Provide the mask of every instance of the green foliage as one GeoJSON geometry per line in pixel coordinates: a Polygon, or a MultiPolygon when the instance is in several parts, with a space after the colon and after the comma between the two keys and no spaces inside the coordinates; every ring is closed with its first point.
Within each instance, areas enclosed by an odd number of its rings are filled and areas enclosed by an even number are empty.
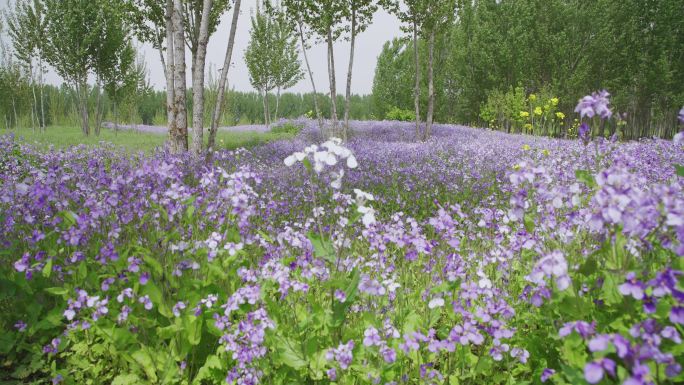
{"type": "Polygon", "coordinates": [[[397,107],[393,107],[390,111],[387,112],[386,116],[386,120],[397,121],[414,121],[416,117],[415,116],[415,112],[410,110],[402,110],[397,107]]]}
{"type": "Polygon", "coordinates": [[[273,133],[281,133],[295,135],[299,134],[303,128],[303,125],[295,122],[289,121],[284,121],[277,123],[272,126],[270,131],[273,133]]]}
{"type": "MultiPolygon", "coordinates": [[[[681,2],[674,0],[641,1],[631,0],[624,2],[609,0],[587,2],[580,0],[522,0],[518,1],[459,1],[458,18],[444,27],[448,30],[443,38],[438,38],[435,51],[436,120],[444,122],[455,122],[480,126],[490,122],[481,118],[480,113],[495,90],[503,92],[521,86],[525,93],[540,93],[545,87],[561,100],[556,110],[571,118],[575,118],[574,108],[580,98],[593,90],[606,89],[611,93],[615,112],[627,113],[626,124],[619,128],[623,139],[654,136],[670,137],[676,132],[676,114],[684,103],[684,85],[678,80],[684,77],[684,19],[672,16],[681,12],[681,2]]],[[[379,56],[374,85],[374,114],[383,117],[390,105],[412,110],[411,74],[415,73],[410,49],[399,50],[387,45],[379,56]]],[[[422,72],[427,62],[425,51],[420,50],[422,72]]],[[[421,110],[425,109],[428,100],[421,98],[421,110]]],[[[424,74],[421,94],[426,95],[424,74]]]]}

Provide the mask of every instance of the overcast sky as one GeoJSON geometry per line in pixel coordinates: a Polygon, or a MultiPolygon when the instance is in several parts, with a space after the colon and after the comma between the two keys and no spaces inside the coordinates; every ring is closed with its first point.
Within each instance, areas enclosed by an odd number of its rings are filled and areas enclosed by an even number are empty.
{"type": "MultiPolygon", "coordinates": [[[[367,94],[371,92],[376,61],[384,43],[401,34],[398,21],[395,17],[381,10],[375,15],[372,25],[362,34],[357,37],[352,87],[352,92],[358,94],[367,94]]],[[[243,0],[241,10],[233,55],[233,65],[229,73],[229,87],[242,91],[253,90],[249,82],[248,70],[244,62],[244,53],[249,40],[249,33],[251,26],[250,17],[255,8],[257,0],[243,0]]],[[[232,12],[224,14],[218,29],[209,42],[207,60],[207,71],[211,70],[218,71],[223,65],[232,12]]],[[[326,48],[322,45],[317,45],[307,51],[318,90],[323,92],[329,87],[327,71],[326,48]]],[[[148,66],[150,81],[155,88],[162,89],[166,86],[158,52],[145,44],[137,48],[144,54],[148,66]]],[[[340,42],[335,45],[336,69],[338,92],[343,95],[346,82],[349,54],[349,43],[340,42]]],[[[311,87],[308,75],[289,91],[296,92],[309,92],[311,87]]],[[[55,85],[61,83],[61,79],[54,73],[50,73],[47,80],[55,85]]],[[[3,9],[7,9],[8,0],[0,0],[3,9]]],[[[305,71],[305,65],[302,56],[302,67],[305,71]]],[[[190,79],[189,68],[188,64],[188,79],[190,79]]]]}

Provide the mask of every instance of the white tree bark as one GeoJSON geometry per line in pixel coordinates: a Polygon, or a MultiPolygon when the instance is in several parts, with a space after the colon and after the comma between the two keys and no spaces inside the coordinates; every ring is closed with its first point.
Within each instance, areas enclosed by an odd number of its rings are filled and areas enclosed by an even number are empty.
{"type": "Polygon", "coordinates": [[[414,97],[416,132],[416,140],[421,140],[420,119],[420,66],[418,49],[418,34],[416,21],[414,19],[413,26],[413,39],[415,74],[414,97]]]}
{"type": "Polygon", "coordinates": [[[435,36],[435,32],[434,27],[430,34],[429,40],[428,69],[428,106],[426,122],[426,128],[424,133],[423,140],[427,140],[431,135],[434,113],[435,98],[434,81],[434,54],[435,36]]]}
{"type": "Polygon", "coordinates": [[[346,91],[345,104],[345,111],[344,116],[345,124],[343,130],[343,139],[346,141],[348,137],[350,108],[351,91],[352,77],[354,57],[355,48],[356,30],[356,9],[352,8],[351,27],[350,55],[349,61],[349,65],[347,77],[346,91]]]}
{"type": "Polygon", "coordinates": [[[216,135],[221,118],[228,72],[231,62],[238,19],[240,10],[241,0],[235,0],[231,25],[226,53],[220,79],[219,81],[217,98],[213,113],[208,146],[209,150],[213,149],[216,135]]]}
{"type": "Polygon", "coordinates": [[[170,148],[173,153],[178,153],[182,152],[182,144],[176,123],[175,98],[175,90],[174,39],[174,7],[173,0],[166,0],[166,54],[167,56],[165,72],[166,77],[167,115],[167,120],[169,135],[170,148]]]}
{"type": "Polygon", "coordinates": [[[213,0],[204,0],[199,32],[197,52],[194,58],[193,71],[193,115],[192,138],[192,152],[198,155],[202,153],[203,147],[204,115],[204,93],[205,73],[206,55],[209,36],[209,26],[210,12],[213,5],[213,0]]]}
{"type": "Polygon", "coordinates": [[[332,131],[333,135],[335,135],[337,130],[337,103],[336,98],[337,94],[336,89],[335,66],[334,54],[332,36],[332,31],[328,30],[327,38],[328,54],[328,64],[330,87],[331,109],[332,131]]]}
{"type": "Polygon", "coordinates": [[[186,75],[185,52],[185,43],[183,22],[182,15],[182,0],[174,0],[172,21],[173,25],[173,49],[174,100],[173,104],[175,123],[175,133],[171,134],[173,144],[172,149],[176,152],[188,151],[187,113],[186,104],[186,75]]]}
{"type": "Polygon", "coordinates": [[[307,68],[313,91],[313,98],[315,113],[318,121],[319,127],[322,135],[323,133],[323,119],[318,103],[318,97],[311,67],[308,58],[306,47],[305,39],[301,20],[298,20],[298,27],[299,31],[302,50],[307,68]]]}

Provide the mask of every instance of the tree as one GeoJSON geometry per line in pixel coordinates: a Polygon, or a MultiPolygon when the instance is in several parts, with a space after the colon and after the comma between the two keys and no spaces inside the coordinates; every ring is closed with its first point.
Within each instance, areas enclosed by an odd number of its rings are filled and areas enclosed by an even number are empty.
{"type": "Polygon", "coordinates": [[[436,35],[448,29],[455,16],[456,4],[454,0],[425,0],[424,6],[426,10],[421,28],[428,39],[428,105],[426,122],[426,126],[422,139],[427,140],[431,135],[432,127],[434,116],[435,99],[434,76],[434,56],[436,35]]]}
{"type": "Polygon", "coordinates": [[[46,60],[65,81],[70,84],[75,91],[80,111],[82,131],[85,136],[90,134],[88,99],[88,75],[93,74],[100,80],[107,68],[117,61],[116,59],[131,41],[126,24],[125,4],[121,1],[55,0],[45,0],[45,30],[44,53],[46,60]]]}
{"type": "Polygon", "coordinates": [[[312,33],[322,40],[326,42],[331,106],[332,134],[335,135],[337,130],[338,110],[337,112],[337,98],[334,51],[333,46],[334,42],[338,40],[344,30],[342,24],[345,14],[345,2],[337,0],[306,0],[301,3],[302,9],[301,13],[303,21],[308,27],[312,33]]]}
{"type": "Polygon", "coordinates": [[[297,39],[290,27],[286,19],[286,15],[281,8],[271,6],[270,1],[265,1],[266,10],[272,23],[272,28],[271,45],[273,48],[270,57],[273,63],[272,70],[275,77],[274,81],[276,90],[276,107],[274,115],[274,120],[278,119],[281,91],[292,87],[304,77],[298,55],[297,44],[297,39]]]}
{"type": "Polygon", "coordinates": [[[371,22],[374,14],[377,10],[379,5],[377,0],[346,0],[347,6],[346,15],[350,23],[350,44],[349,65],[346,85],[345,104],[343,137],[346,141],[348,135],[351,93],[352,75],[354,59],[356,37],[360,33],[364,32],[371,22]]]}
{"type": "Polygon", "coordinates": [[[102,79],[103,86],[105,91],[114,105],[114,115],[115,129],[118,129],[119,118],[118,120],[120,106],[127,100],[136,99],[138,94],[143,94],[148,91],[149,87],[146,83],[146,67],[142,57],[139,61],[135,61],[136,51],[130,42],[129,44],[119,57],[116,65],[110,67],[107,72],[103,74],[102,79]]]}
{"type": "Polygon", "coordinates": [[[426,10],[425,5],[425,0],[402,0],[403,6],[396,0],[388,3],[388,9],[398,17],[401,22],[405,24],[402,28],[403,31],[412,33],[413,43],[414,69],[415,73],[414,92],[414,104],[416,120],[415,123],[416,129],[416,139],[419,140],[422,136],[420,125],[420,91],[421,77],[418,41],[420,30],[426,10]]]}
{"type": "Polygon", "coordinates": [[[270,125],[270,114],[268,97],[268,93],[276,87],[276,75],[274,71],[276,63],[272,55],[275,46],[274,42],[275,28],[273,20],[267,14],[260,11],[257,6],[256,14],[252,16],[251,23],[250,40],[247,48],[245,52],[245,59],[250,75],[250,84],[259,91],[263,98],[264,116],[264,122],[267,126],[270,125]]]}
{"type": "Polygon", "coordinates": [[[231,24],[224,63],[219,81],[217,99],[213,111],[208,144],[209,155],[214,146],[216,134],[223,110],[224,98],[227,80],[228,71],[230,67],[231,63],[238,20],[240,12],[241,0],[235,0],[231,24]]]}
{"type": "Polygon", "coordinates": [[[28,72],[33,99],[31,112],[34,132],[36,118],[42,131],[45,127],[45,119],[43,89],[43,77],[44,67],[42,62],[43,52],[43,43],[45,36],[45,26],[43,18],[44,11],[43,4],[40,0],[16,0],[14,12],[8,12],[6,16],[8,23],[8,32],[11,39],[15,55],[19,61],[23,63],[27,72],[28,72]],[[36,94],[34,76],[34,59],[38,61],[38,81],[40,104],[36,100],[36,94]]]}
{"type": "Polygon", "coordinates": [[[305,61],[309,78],[312,86],[314,111],[318,121],[319,128],[323,134],[323,117],[319,105],[318,94],[317,92],[312,70],[308,58],[307,49],[310,48],[309,42],[312,38],[313,33],[311,31],[304,23],[304,13],[307,11],[304,5],[307,0],[283,0],[282,4],[287,15],[286,19],[290,21],[292,27],[297,35],[299,36],[301,48],[305,61]]]}

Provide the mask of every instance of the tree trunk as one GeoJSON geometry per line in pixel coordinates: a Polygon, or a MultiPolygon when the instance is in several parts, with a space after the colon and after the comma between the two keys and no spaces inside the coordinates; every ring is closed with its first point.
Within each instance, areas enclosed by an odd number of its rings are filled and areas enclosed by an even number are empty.
{"type": "Polygon", "coordinates": [[[345,101],[345,111],[344,116],[345,124],[343,130],[343,139],[346,141],[348,137],[350,108],[351,90],[352,77],[354,57],[355,48],[356,30],[356,9],[352,7],[351,28],[350,55],[349,62],[349,66],[348,70],[347,79],[345,101]]]}
{"type": "Polygon", "coordinates": [[[426,128],[424,133],[423,140],[427,140],[431,135],[434,113],[435,96],[434,89],[434,54],[435,32],[434,27],[430,34],[429,42],[428,67],[428,107],[426,123],[426,128]]]}
{"type": "Polygon", "coordinates": [[[278,121],[279,106],[280,102],[281,91],[280,87],[277,87],[276,100],[276,104],[273,121],[278,121]]]}
{"type": "Polygon", "coordinates": [[[302,50],[304,56],[307,69],[312,86],[313,92],[313,98],[315,113],[316,114],[321,134],[323,134],[323,118],[321,112],[319,108],[316,88],[315,83],[310,65],[308,58],[302,24],[301,20],[298,20],[298,26],[302,50]]]}
{"type": "Polygon", "coordinates": [[[44,105],[44,95],[43,76],[43,72],[42,55],[38,55],[40,56],[39,61],[39,80],[40,94],[41,122],[40,126],[43,132],[47,131],[46,130],[45,110],[44,105]]]}
{"type": "Polygon", "coordinates": [[[89,136],[90,132],[89,122],[87,88],[87,84],[85,80],[81,80],[77,82],[76,86],[78,101],[81,117],[81,123],[82,131],[85,136],[89,136]]]}
{"type": "Polygon", "coordinates": [[[165,70],[166,80],[167,121],[169,136],[169,143],[171,152],[178,153],[182,151],[182,145],[176,125],[175,98],[175,86],[174,82],[175,78],[174,51],[174,7],[173,0],[166,0],[166,12],[165,16],[166,26],[166,53],[167,57],[165,70]]]}
{"type": "Polygon", "coordinates": [[[173,49],[174,53],[173,57],[174,93],[173,109],[175,123],[174,132],[170,132],[172,144],[172,152],[179,153],[188,150],[187,114],[186,103],[186,76],[184,31],[182,15],[182,0],[174,0],[172,17],[173,29],[173,49]]]}
{"type": "Polygon", "coordinates": [[[209,135],[208,150],[210,151],[214,148],[215,139],[222,113],[228,72],[232,58],[232,53],[234,45],[235,36],[240,9],[241,0],[235,0],[233,14],[227,48],[218,88],[218,93],[215,107],[213,113],[211,127],[209,135]]]}
{"type": "Polygon", "coordinates": [[[32,65],[29,65],[29,69],[31,86],[33,101],[32,107],[31,109],[32,129],[35,134],[36,129],[36,125],[37,111],[38,106],[36,96],[35,87],[35,83],[33,77],[33,69],[32,65]]]}
{"type": "Polygon", "coordinates": [[[265,125],[270,128],[270,112],[269,107],[268,92],[264,92],[263,95],[263,101],[264,113],[265,125]]]}
{"type": "Polygon", "coordinates": [[[420,123],[420,72],[420,68],[418,48],[418,34],[416,22],[414,19],[413,24],[413,39],[415,75],[414,97],[416,132],[416,140],[420,140],[421,136],[420,123]]]}
{"type": "Polygon", "coordinates": [[[95,123],[95,136],[99,136],[100,132],[102,116],[101,105],[102,92],[101,91],[102,85],[101,87],[101,82],[98,80],[96,84],[97,86],[96,110],[95,123]]]}
{"type": "Polygon", "coordinates": [[[12,103],[14,118],[14,122],[13,127],[16,128],[18,123],[18,117],[16,109],[16,102],[14,96],[12,96],[12,103]]]}
{"type": "Polygon", "coordinates": [[[337,102],[336,97],[337,95],[336,90],[335,67],[334,53],[333,46],[332,36],[332,32],[329,28],[327,36],[328,56],[328,64],[329,74],[330,88],[331,108],[332,130],[333,135],[336,135],[337,129],[337,102]]]}
{"type": "Polygon", "coordinates": [[[197,155],[201,154],[203,149],[204,109],[204,90],[206,55],[209,36],[209,26],[210,12],[213,4],[213,0],[204,0],[200,26],[197,51],[193,61],[193,115],[192,138],[192,152],[197,155]]]}

